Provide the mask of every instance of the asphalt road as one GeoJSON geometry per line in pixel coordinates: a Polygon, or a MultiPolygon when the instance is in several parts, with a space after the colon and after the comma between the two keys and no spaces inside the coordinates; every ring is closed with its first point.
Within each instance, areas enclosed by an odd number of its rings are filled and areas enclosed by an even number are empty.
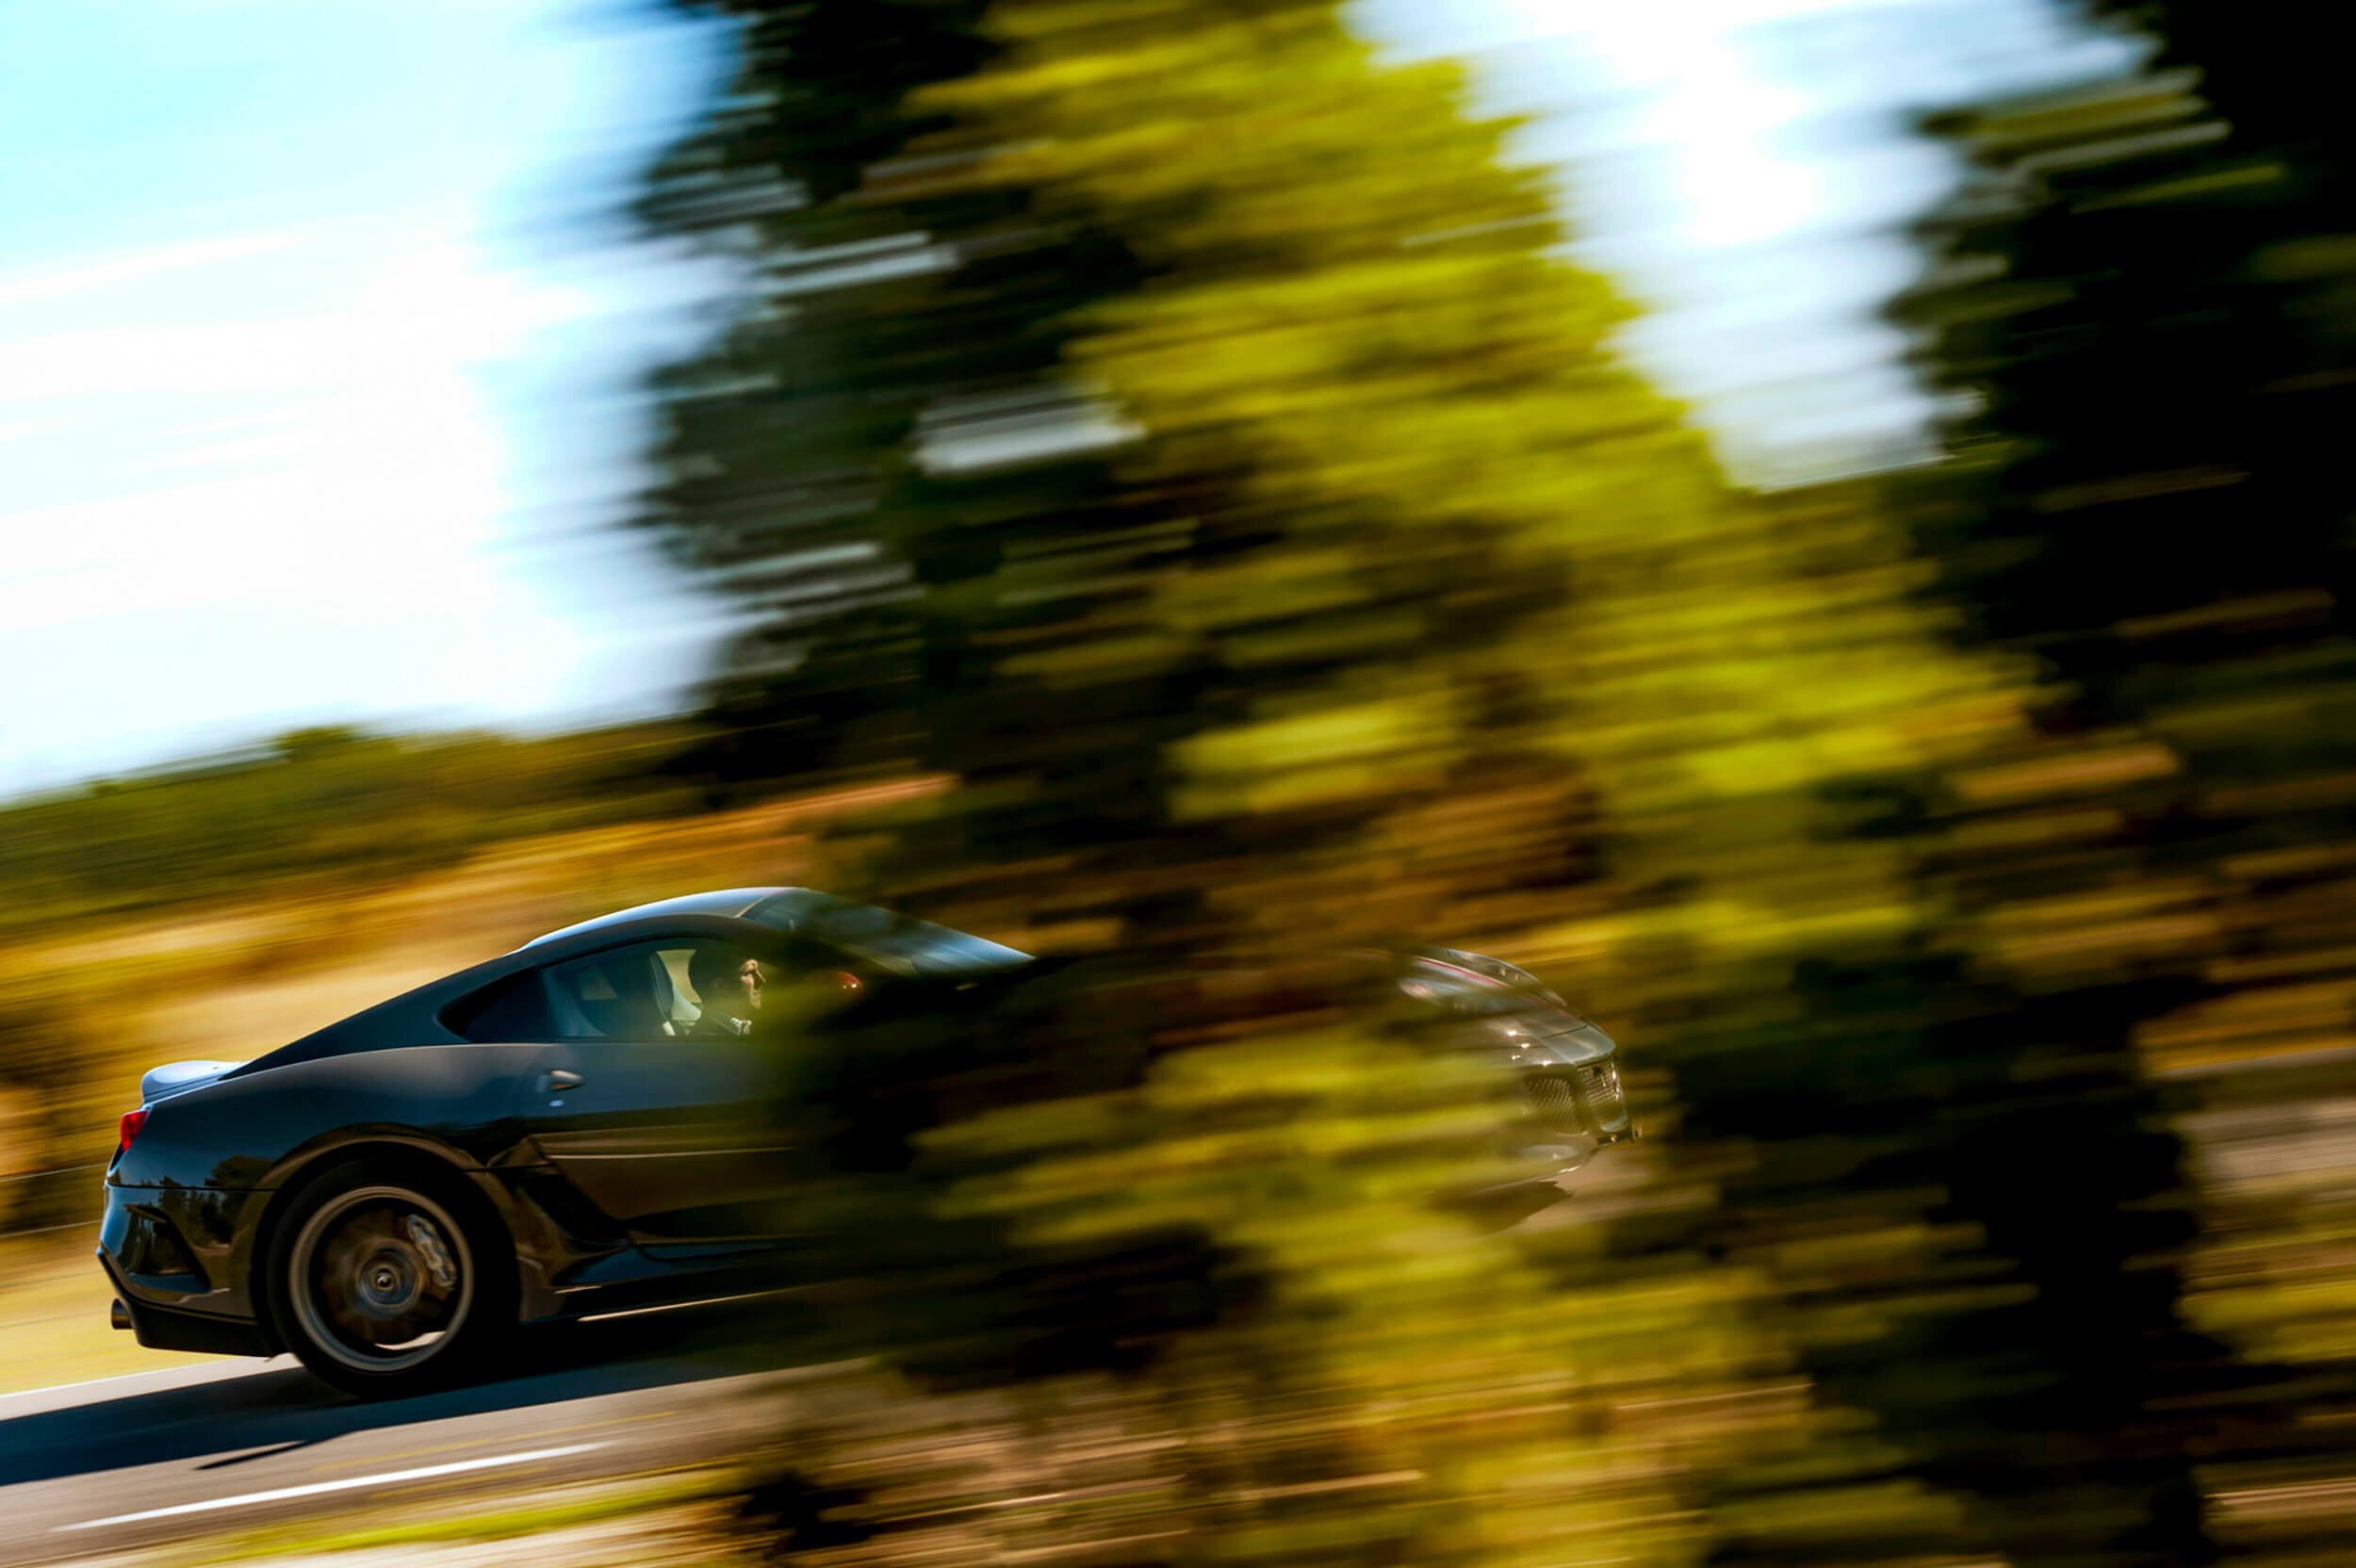
{"type": "Polygon", "coordinates": [[[364,1511],[369,1526],[431,1518],[477,1493],[521,1504],[545,1488],[732,1458],[777,1429],[781,1403],[810,1370],[762,1364],[742,1331],[744,1313],[704,1310],[613,1318],[532,1338],[519,1349],[515,1375],[495,1382],[404,1400],[363,1404],[330,1391],[286,1357],[266,1362],[208,1363],[0,1398],[0,1565],[31,1564],[113,1554],[220,1533],[364,1511]]]}

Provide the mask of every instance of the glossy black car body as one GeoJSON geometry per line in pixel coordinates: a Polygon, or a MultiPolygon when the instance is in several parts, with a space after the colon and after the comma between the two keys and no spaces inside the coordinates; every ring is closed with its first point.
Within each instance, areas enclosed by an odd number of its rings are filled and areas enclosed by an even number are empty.
{"type": "MultiPolygon", "coordinates": [[[[712,1275],[782,1247],[793,1173],[777,1135],[767,1055],[736,1037],[695,1036],[697,1005],[674,985],[682,955],[725,950],[795,968],[959,984],[1024,968],[1025,954],[807,890],[762,888],[703,893],[630,909],[566,929],[368,1009],[245,1064],[176,1064],[147,1075],[143,1120],[107,1171],[99,1258],[120,1295],[117,1320],[155,1348],[263,1355],[291,1348],[329,1380],[366,1394],[423,1381],[371,1341],[338,1352],[329,1318],[363,1308],[410,1311],[440,1292],[440,1311],[524,1323],[709,1294],[712,1275]],[[646,998],[593,984],[609,972],[652,975],[646,998]],[[340,1293],[307,1305],[303,1285],[341,1270],[340,1293]],[[325,1224],[316,1257],[301,1249],[325,1224]]],[[[1388,956],[1408,993],[1455,1012],[1530,1087],[1523,1140],[1539,1175],[1574,1167],[1599,1146],[1630,1135],[1611,1040],[1521,972],[1471,955],[1434,950],[1388,956]]]]}

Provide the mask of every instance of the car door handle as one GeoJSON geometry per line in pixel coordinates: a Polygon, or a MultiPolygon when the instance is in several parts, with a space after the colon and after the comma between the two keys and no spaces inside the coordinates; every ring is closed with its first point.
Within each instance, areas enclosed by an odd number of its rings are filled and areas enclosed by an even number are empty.
{"type": "Polygon", "coordinates": [[[578,1087],[584,1081],[580,1073],[564,1070],[555,1070],[542,1073],[539,1082],[540,1092],[550,1093],[578,1087]]]}

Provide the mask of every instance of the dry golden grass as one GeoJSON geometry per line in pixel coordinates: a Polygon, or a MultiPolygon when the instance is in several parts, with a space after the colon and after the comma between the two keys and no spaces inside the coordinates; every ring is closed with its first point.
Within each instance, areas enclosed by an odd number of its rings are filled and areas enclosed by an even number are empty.
{"type": "Polygon", "coordinates": [[[110,1329],[106,1315],[114,1292],[92,1256],[94,1230],[14,1240],[0,1247],[0,1336],[5,1336],[6,1355],[0,1358],[0,1395],[221,1359],[152,1350],[139,1347],[130,1333],[110,1329]]]}

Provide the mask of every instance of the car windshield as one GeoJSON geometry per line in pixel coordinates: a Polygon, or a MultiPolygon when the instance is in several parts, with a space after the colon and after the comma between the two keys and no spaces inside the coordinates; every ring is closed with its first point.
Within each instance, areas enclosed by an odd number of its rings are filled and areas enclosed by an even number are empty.
{"type": "Polygon", "coordinates": [[[794,890],[768,897],[745,911],[745,917],[784,932],[815,937],[907,976],[936,976],[986,973],[1029,963],[1032,956],[1009,947],[897,913],[808,890],[794,890]]]}

